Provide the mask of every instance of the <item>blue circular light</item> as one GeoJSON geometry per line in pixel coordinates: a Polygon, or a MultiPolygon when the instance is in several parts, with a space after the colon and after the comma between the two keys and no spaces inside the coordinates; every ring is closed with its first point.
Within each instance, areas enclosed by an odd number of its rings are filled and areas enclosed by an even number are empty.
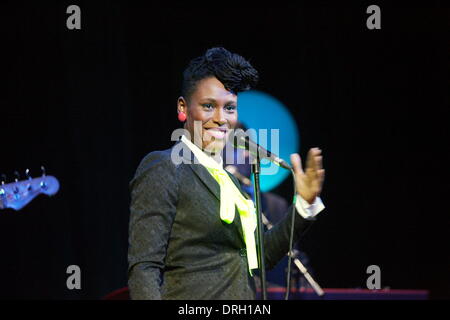
{"type": "MultiPolygon", "coordinates": [[[[290,154],[298,152],[300,144],[299,130],[292,116],[286,107],[280,101],[268,94],[260,91],[254,90],[240,93],[238,99],[238,111],[239,121],[243,123],[248,129],[255,129],[258,134],[257,141],[260,145],[273,152],[288,162],[290,162],[290,154]],[[262,135],[259,133],[261,129],[267,129],[267,138],[261,140],[262,135]],[[276,140],[276,131],[272,131],[274,135],[271,138],[271,130],[279,129],[279,136],[276,140]],[[278,148],[275,144],[279,142],[278,148]]],[[[278,186],[291,173],[287,170],[279,167],[275,169],[274,164],[268,163],[268,161],[261,161],[261,191],[266,192],[278,186]],[[276,174],[271,174],[276,171],[276,174]]]]}

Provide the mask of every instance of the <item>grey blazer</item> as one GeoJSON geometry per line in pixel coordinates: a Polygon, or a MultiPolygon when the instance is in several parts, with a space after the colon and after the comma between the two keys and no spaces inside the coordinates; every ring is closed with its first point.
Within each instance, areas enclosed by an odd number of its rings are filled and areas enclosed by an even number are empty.
{"type": "MultiPolygon", "coordinates": [[[[220,186],[202,165],[192,163],[194,156],[191,152],[184,154],[182,148],[180,154],[188,163],[174,164],[171,159],[172,148],[167,150],[151,152],[141,162],[130,184],[131,192],[128,262],[128,282],[131,299],[239,299],[244,300],[255,299],[256,293],[254,279],[249,275],[244,239],[238,211],[232,224],[226,224],[220,218],[220,186]]],[[[292,208],[289,208],[285,218],[269,231],[264,233],[265,257],[266,268],[271,269],[288,252],[290,224],[292,208]]],[[[312,222],[303,218],[295,210],[295,242],[312,222]]],[[[230,175],[235,184],[241,188],[234,176],[230,175]]]]}

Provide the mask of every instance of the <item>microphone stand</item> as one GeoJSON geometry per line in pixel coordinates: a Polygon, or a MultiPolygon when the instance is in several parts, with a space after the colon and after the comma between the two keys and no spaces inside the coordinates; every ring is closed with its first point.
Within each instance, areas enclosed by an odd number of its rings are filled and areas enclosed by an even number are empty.
{"type": "Polygon", "coordinates": [[[294,263],[301,272],[305,278],[309,283],[318,296],[321,297],[324,295],[324,292],[320,286],[312,277],[305,266],[302,264],[299,258],[297,258],[295,252],[291,252],[291,254],[294,259],[294,263]]]}
{"type": "Polygon", "coordinates": [[[261,206],[260,187],[260,162],[259,153],[257,153],[256,160],[255,158],[251,166],[252,172],[254,176],[254,195],[256,208],[257,220],[257,238],[256,236],[257,247],[258,263],[260,276],[262,300],[267,300],[266,282],[266,278],[264,244],[262,216],[261,206]]]}
{"type": "MultiPolygon", "coordinates": [[[[321,297],[324,295],[324,292],[320,286],[313,278],[310,274],[306,267],[303,264],[298,256],[299,255],[295,252],[298,251],[294,249],[290,253],[291,257],[294,259],[294,263],[305,278],[309,283],[318,296],[321,297]]],[[[270,222],[264,214],[262,214],[262,220],[264,224],[267,228],[269,231],[273,226],[271,222],[270,222]]]]}

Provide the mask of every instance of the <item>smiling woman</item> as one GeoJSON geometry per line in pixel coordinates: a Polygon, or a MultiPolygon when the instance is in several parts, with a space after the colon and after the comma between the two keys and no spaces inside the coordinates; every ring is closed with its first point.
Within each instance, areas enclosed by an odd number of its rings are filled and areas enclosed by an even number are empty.
{"type": "Polygon", "coordinates": [[[200,136],[201,140],[194,138],[194,141],[202,141],[202,145],[197,145],[204,151],[211,153],[215,153],[221,151],[224,147],[231,129],[235,128],[238,119],[237,108],[237,95],[227,90],[221,82],[215,76],[198,81],[197,88],[190,96],[187,101],[183,96],[178,99],[178,111],[187,114],[185,127],[189,132],[191,137],[200,136]]]}
{"type": "Polygon", "coordinates": [[[202,139],[194,139],[194,143],[201,140],[202,144],[197,146],[204,151],[215,154],[223,149],[230,132],[236,125],[238,116],[237,111],[237,96],[238,92],[246,91],[255,86],[258,80],[258,73],[243,57],[231,53],[223,48],[212,48],[203,56],[193,59],[185,71],[182,86],[182,95],[178,100],[178,112],[186,114],[186,120],[185,127],[193,138],[196,134],[202,139]],[[196,127],[196,121],[200,122],[196,127]]]}
{"type": "MultiPolygon", "coordinates": [[[[252,88],[258,80],[258,73],[245,59],[222,48],[212,48],[202,56],[192,60],[184,73],[182,94],[176,102],[180,121],[184,122],[185,135],[171,149],[151,152],[142,160],[130,185],[131,195],[128,262],[130,296],[134,299],[255,299],[256,293],[253,270],[258,268],[255,237],[256,219],[254,203],[242,191],[238,181],[223,168],[223,161],[220,155],[238,119],[238,93],[252,88]],[[172,156],[178,149],[183,162],[176,162],[172,156]]],[[[323,179],[320,150],[316,149],[309,153],[307,173],[303,173],[298,156],[291,159],[298,182],[297,191],[300,195],[294,207],[300,216],[295,220],[294,242],[311,223],[311,218],[324,208],[318,197],[323,179]]],[[[296,213],[291,207],[283,220],[275,227],[264,234],[265,264],[270,269],[288,252],[292,217],[296,213]]]]}

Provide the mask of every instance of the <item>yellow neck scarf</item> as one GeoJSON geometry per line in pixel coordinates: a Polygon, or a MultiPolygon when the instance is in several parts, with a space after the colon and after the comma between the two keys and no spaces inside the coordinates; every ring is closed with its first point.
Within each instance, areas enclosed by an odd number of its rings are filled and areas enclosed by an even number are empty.
{"type": "Polygon", "coordinates": [[[183,135],[181,139],[191,150],[201,165],[205,167],[211,175],[218,183],[220,187],[220,216],[223,221],[229,224],[233,222],[235,214],[235,208],[237,207],[240,217],[246,245],[247,256],[250,274],[252,275],[252,269],[258,269],[258,264],[255,238],[256,222],[256,216],[255,207],[253,201],[245,198],[233,182],[222,166],[213,159],[207,155],[199,148],[183,135]]]}

